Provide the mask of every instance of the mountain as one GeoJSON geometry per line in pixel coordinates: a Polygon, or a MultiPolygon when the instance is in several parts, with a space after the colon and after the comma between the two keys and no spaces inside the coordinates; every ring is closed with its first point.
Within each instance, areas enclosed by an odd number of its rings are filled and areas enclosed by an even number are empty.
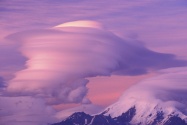
{"type": "Polygon", "coordinates": [[[187,125],[187,116],[181,111],[183,110],[179,110],[174,106],[169,104],[161,101],[159,100],[155,100],[149,99],[149,101],[144,99],[138,99],[133,97],[129,97],[125,96],[126,97],[123,97],[118,101],[112,105],[105,109],[104,115],[109,116],[110,116],[115,120],[120,123],[116,125],[122,125],[120,124],[126,122],[130,124],[131,125],[187,125]]]}
{"type": "Polygon", "coordinates": [[[111,117],[110,113],[108,116],[108,113],[112,111],[111,110],[109,107],[105,112],[92,116],[83,112],[77,112],[73,114],[61,122],[59,123],[51,124],[54,125],[187,125],[187,122],[178,115],[177,115],[174,113],[171,114],[166,116],[164,113],[164,111],[159,111],[157,110],[156,114],[154,113],[148,115],[147,118],[142,116],[138,122],[137,123],[135,119],[137,114],[137,110],[135,106],[133,107],[132,107],[127,111],[116,117],[111,117]],[[142,119],[147,119],[147,121],[146,123],[141,120],[142,119]],[[148,119],[152,118],[151,119],[151,120],[148,119]]]}
{"type": "Polygon", "coordinates": [[[142,92],[133,93],[135,92],[130,93],[126,93],[122,96],[120,97],[118,101],[108,107],[102,112],[95,115],[90,115],[83,112],[77,112],[73,114],[69,117],[62,121],[63,122],[52,124],[55,125],[187,125],[187,119],[185,107],[185,103],[181,103],[185,100],[181,100],[177,103],[173,101],[162,101],[164,100],[154,98],[154,96],[149,93],[146,93],[146,91],[140,91],[142,92]]]}

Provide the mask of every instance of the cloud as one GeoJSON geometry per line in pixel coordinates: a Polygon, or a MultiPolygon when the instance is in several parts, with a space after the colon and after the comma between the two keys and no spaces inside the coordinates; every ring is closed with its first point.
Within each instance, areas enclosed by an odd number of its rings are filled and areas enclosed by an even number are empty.
{"type": "Polygon", "coordinates": [[[56,113],[55,112],[50,106],[46,106],[45,103],[46,102],[42,99],[29,97],[0,97],[0,114],[1,124],[4,125],[17,125],[21,124],[28,125],[46,125],[46,124],[54,122],[55,118],[52,116],[56,113]]]}
{"type": "Polygon", "coordinates": [[[10,96],[28,95],[47,98],[49,104],[66,103],[76,103],[81,102],[86,99],[87,89],[86,85],[89,81],[85,78],[100,76],[109,76],[113,74],[120,75],[135,75],[144,74],[150,71],[171,67],[186,65],[186,61],[176,60],[174,55],[154,52],[146,48],[135,41],[131,41],[125,40],[106,30],[101,28],[98,29],[98,23],[90,22],[86,21],[86,26],[82,27],[84,21],[82,21],[79,27],[77,22],[71,22],[66,26],[48,29],[30,30],[13,34],[7,37],[8,39],[12,40],[19,45],[19,52],[27,58],[26,64],[26,68],[15,73],[15,77],[9,81],[7,91],[10,96]]]}
{"type": "Polygon", "coordinates": [[[2,76],[4,80],[5,81],[9,80],[13,77],[14,73],[25,68],[26,57],[21,54],[21,52],[19,52],[20,44],[19,42],[12,42],[9,40],[7,40],[6,38],[4,39],[0,42],[0,76],[2,76]]]}
{"type": "Polygon", "coordinates": [[[0,77],[0,88],[3,87],[5,87],[5,82],[3,78],[4,77],[0,77]]]}
{"type": "Polygon", "coordinates": [[[94,21],[84,20],[82,21],[77,21],[64,23],[57,26],[55,26],[55,28],[70,27],[83,27],[94,28],[103,29],[103,26],[99,23],[94,21]]]}

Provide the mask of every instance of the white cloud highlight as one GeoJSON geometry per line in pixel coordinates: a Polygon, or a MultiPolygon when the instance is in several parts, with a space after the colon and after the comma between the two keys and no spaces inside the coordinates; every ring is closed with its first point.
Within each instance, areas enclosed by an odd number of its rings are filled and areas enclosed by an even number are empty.
{"type": "Polygon", "coordinates": [[[77,21],[64,23],[59,25],[55,26],[55,28],[68,27],[83,27],[94,28],[103,29],[103,27],[100,23],[93,21],[83,20],[85,21],[77,21]]]}

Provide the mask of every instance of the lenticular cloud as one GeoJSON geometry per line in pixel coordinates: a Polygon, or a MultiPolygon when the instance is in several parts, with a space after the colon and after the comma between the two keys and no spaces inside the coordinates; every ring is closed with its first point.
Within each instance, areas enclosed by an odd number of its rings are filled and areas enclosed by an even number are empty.
{"type": "Polygon", "coordinates": [[[7,37],[9,39],[14,41],[19,44],[18,51],[22,53],[23,56],[27,58],[26,64],[26,68],[15,73],[15,77],[8,82],[7,92],[11,95],[34,95],[38,97],[43,97],[47,98],[48,102],[52,104],[57,103],[81,102],[86,99],[87,90],[86,85],[89,81],[86,79],[87,77],[104,76],[108,76],[112,74],[123,75],[136,75],[145,73],[153,70],[177,66],[181,66],[186,64],[186,62],[174,59],[174,56],[169,54],[163,54],[154,52],[135,42],[131,41],[130,42],[122,39],[114,34],[106,30],[98,23],[91,21],[77,21],[74,22],[63,24],[50,29],[42,29],[26,31],[13,34],[7,37]]]}

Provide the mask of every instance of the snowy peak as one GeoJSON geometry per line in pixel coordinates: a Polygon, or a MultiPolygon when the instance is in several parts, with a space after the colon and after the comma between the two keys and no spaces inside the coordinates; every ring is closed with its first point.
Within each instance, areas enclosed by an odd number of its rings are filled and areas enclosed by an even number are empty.
{"type": "Polygon", "coordinates": [[[110,109],[100,114],[92,116],[83,112],[78,112],[73,114],[62,122],[53,124],[54,125],[187,125],[187,122],[183,119],[174,113],[171,114],[166,116],[163,111],[157,111],[156,113],[152,113],[147,116],[147,117],[143,116],[137,121],[135,120],[137,116],[137,110],[135,106],[133,107],[132,107],[127,111],[123,113],[117,117],[112,118],[110,115],[106,115],[109,111],[110,109]],[[140,120],[142,119],[147,119],[147,122],[146,120],[142,121],[140,120]]]}
{"type": "Polygon", "coordinates": [[[130,108],[127,112],[123,113],[119,116],[114,118],[114,120],[118,123],[127,123],[128,124],[132,119],[135,115],[136,114],[136,110],[135,107],[131,107],[133,108],[130,108]]]}
{"type": "Polygon", "coordinates": [[[99,115],[97,115],[93,116],[92,120],[91,121],[88,125],[113,125],[111,124],[115,125],[115,121],[109,116],[105,116],[101,114],[99,115]]]}
{"type": "Polygon", "coordinates": [[[171,122],[178,122],[181,123],[176,125],[183,125],[182,122],[185,125],[187,124],[187,116],[180,111],[172,105],[168,104],[170,102],[164,102],[158,99],[153,98],[149,98],[153,96],[146,93],[140,94],[143,96],[134,96],[134,94],[132,93],[128,93],[123,96],[115,103],[107,108],[106,109],[104,112],[104,115],[108,116],[109,115],[113,118],[117,118],[121,116],[121,115],[130,111],[133,109],[134,109],[135,113],[133,117],[129,122],[130,123],[134,125],[164,125],[169,124],[169,120],[171,122]]]}
{"type": "Polygon", "coordinates": [[[113,119],[109,116],[105,116],[102,114],[97,115],[93,116],[91,116],[83,112],[77,112],[73,114],[69,117],[63,121],[62,122],[53,124],[54,125],[117,125],[113,119]]]}
{"type": "MultiPolygon", "coordinates": [[[[115,106],[117,105],[113,105],[106,109],[106,110],[104,113],[104,115],[108,116],[108,115],[112,116],[112,118],[120,123],[128,122],[129,124],[136,125],[187,125],[186,116],[184,115],[180,112],[176,110],[171,110],[171,108],[165,108],[165,109],[159,105],[155,105],[155,107],[153,107],[150,103],[150,106],[146,107],[142,107],[138,105],[137,104],[132,107],[126,111],[121,111],[125,113],[123,113],[119,115],[119,104],[117,104],[118,106],[116,111],[115,106]],[[151,108],[152,106],[152,110],[151,108]]],[[[123,110],[123,108],[120,109],[123,110]]]]}
{"type": "Polygon", "coordinates": [[[141,98],[142,99],[140,99],[127,96],[122,98],[117,102],[107,108],[103,112],[96,115],[92,116],[83,112],[79,112],[75,113],[69,117],[65,120],[59,123],[52,125],[187,125],[187,116],[180,111],[178,110],[174,107],[167,105],[161,101],[159,100],[154,99],[150,99],[150,101],[145,100],[141,98]]]}
{"type": "Polygon", "coordinates": [[[129,123],[135,114],[135,110],[136,111],[134,107],[132,108],[125,113],[124,112],[121,116],[113,118],[109,115],[109,116],[104,115],[104,113],[99,114],[97,115],[91,116],[87,114],[86,114],[83,112],[79,112],[75,113],[63,121],[62,122],[53,124],[54,125],[129,125],[129,123]]]}

